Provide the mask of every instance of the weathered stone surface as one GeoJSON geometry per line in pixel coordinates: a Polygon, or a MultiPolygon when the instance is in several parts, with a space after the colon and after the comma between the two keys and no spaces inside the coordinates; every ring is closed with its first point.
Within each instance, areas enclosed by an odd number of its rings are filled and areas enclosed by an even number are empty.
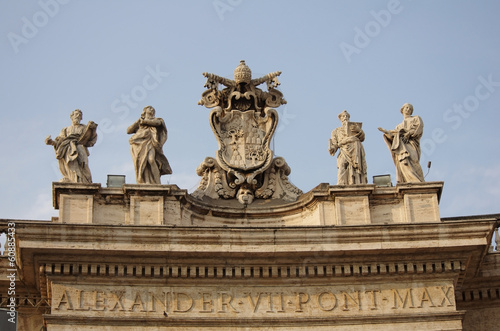
{"type": "MultiPolygon", "coordinates": [[[[398,184],[394,187],[367,185],[364,161],[361,125],[346,121],[347,114],[342,115],[347,129],[352,126],[351,140],[336,134],[332,136],[330,152],[353,143],[355,163],[347,164],[349,176],[339,175],[339,185],[321,184],[304,194],[289,182],[290,169],[282,157],[274,157],[268,143],[277,125],[276,107],[286,102],[277,88],[280,71],[252,80],[250,70],[242,60],[233,80],[206,73],[208,90],[202,94],[202,104],[212,109],[210,120],[220,148],[215,158],[206,158],[197,171],[203,180],[193,195],[175,185],[160,185],[160,175],[171,170],[161,148],[166,139],[166,128],[162,120],[154,117],[154,108],[146,107],[142,117],[129,128],[138,184],[104,188],[99,184],[74,180],[53,184],[53,203],[60,215],[49,222],[0,220],[0,234],[7,236],[6,251],[0,258],[0,307],[19,311],[19,329],[40,330],[169,330],[462,330],[485,330],[493,330],[500,307],[500,255],[489,248],[493,233],[500,223],[500,215],[440,219],[439,205],[443,182],[423,182],[418,175],[419,136],[422,128],[419,117],[411,117],[410,104],[402,108],[406,120],[393,131],[383,130],[397,167],[398,184]],[[256,88],[266,81],[268,92],[256,88]],[[220,92],[217,84],[226,86],[220,92]]],[[[46,140],[58,149],[58,141],[46,140]]]]}
{"type": "Polygon", "coordinates": [[[423,132],[423,120],[418,116],[412,116],[413,108],[411,104],[407,103],[402,106],[401,111],[404,117],[403,122],[396,126],[395,130],[386,130],[379,127],[379,130],[384,133],[384,140],[389,148],[394,163],[396,167],[396,177],[398,183],[417,182],[424,182],[424,176],[419,162],[421,153],[420,142],[423,132]]]}
{"type": "Polygon", "coordinates": [[[378,187],[374,185],[338,186],[321,185],[304,195],[296,201],[284,203],[281,199],[257,200],[250,205],[243,205],[235,200],[219,200],[206,197],[202,200],[196,199],[174,185],[125,185],[121,188],[101,188],[99,184],[92,185],[53,183],[54,207],[59,210],[59,222],[68,223],[121,224],[151,225],[208,226],[298,226],[384,224],[440,222],[438,203],[443,186],[442,182],[400,184],[394,187],[378,187]]]}
{"type": "Polygon", "coordinates": [[[337,164],[338,171],[337,180],[337,184],[340,185],[367,184],[367,167],[365,157],[365,152],[362,143],[365,139],[365,135],[362,129],[362,123],[356,122],[350,122],[350,114],[345,110],[338,115],[342,126],[332,131],[329,143],[329,151],[332,156],[338,151],[337,164]]]}
{"type": "MultiPolygon", "coordinates": [[[[357,330],[367,329],[398,330],[402,327],[415,330],[424,328],[446,330],[460,329],[465,312],[459,309],[464,284],[473,284],[476,274],[484,274],[483,254],[487,250],[495,219],[478,219],[417,224],[293,227],[202,227],[198,226],[65,224],[49,222],[20,222],[16,223],[17,253],[23,262],[21,271],[24,284],[31,287],[30,293],[37,293],[48,300],[50,309],[44,317],[48,330],[62,330],[66,328],[116,330],[122,329],[139,330],[169,329],[186,330],[220,328],[242,330],[248,327],[271,330],[299,329],[314,330],[320,329],[357,330]]],[[[488,302],[500,302],[500,298],[490,296],[488,302]]],[[[146,185],[153,192],[159,189],[146,185]]],[[[480,314],[486,314],[489,310],[485,308],[480,314]]],[[[495,261],[486,264],[494,267],[495,261]]]]}
{"type": "Polygon", "coordinates": [[[195,319],[215,318],[238,319],[255,319],[259,318],[278,319],[306,317],[311,318],[327,318],[372,316],[394,314],[399,315],[420,313],[427,311],[438,313],[452,312],[456,310],[453,286],[449,285],[442,286],[443,282],[412,283],[389,285],[385,284],[343,285],[310,285],[306,287],[284,285],[279,288],[272,286],[250,286],[246,285],[226,286],[167,286],[133,287],[121,285],[100,285],[62,284],[54,282],[52,286],[52,300],[51,315],[56,316],[69,315],[87,317],[102,317],[109,316],[109,311],[115,311],[115,315],[126,317],[158,317],[165,313],[172,319],[189,317],[195,319]]]}
{"type": "Polygon", "coordinates": [[[161,184],[160,176],[168,174],[172,174],[172,170],[166,157],[163,152],[163,146],[167,139],[167,129],[163,119],[155,117],[155,109],[151,106],[146,106],[143,110],[139,119],[127,128],[127,134],[133,134],[129,141],[131,148],[131,152],[135,170],[137,184],[161,184]]]}
{"type": "Polygon", "coordinates": [[[97,134],[96,132],[97,124],[91,121],[86,126],[80,124],[83,115],[81,110],[77,109],[70,114],[72,125],[62,129],[59,135],[53,140],[50,135],[45,139],[45,143],[54,147],[60,170],[63,177],[60,182],[87,183],[92,183],[92,179],[88,161],[89,152],[88,147],[92,147],[97,142],[97,134]]]}
{"type": "Polygon", "coordinates": [[[202,177],[200,185],[192,196],[202,201],[205,197],[212,199],[235,199],[245,206],[251,204],[257,199],[279,199],[285,201],[295,201],[303,192],[287,180],[291,170],[283,158],[273,158],[273,152],[270,148],[270,142],[278,123],[278,113],[274,108],[286,103],[281,92],[275,88],[280,84],[277,78],[282,72],[277,71],[256,79],[252,79],[250,69],[243,60],[235,70],[233,80],[209,73],[202,74],[208,78],[205,86],[209,89],[203,93],[199,104],[213,109],[210,113],[210,124],[219,145],[219,149],[216,154],[216,158],[207,157],[197,170],[197,174],[202,177]],[[266,82],[268,91],[264,91],[256,86],[266,82]],[[219,84],[226,86],[222,91],[218,89],[219,84]]]}
{"type": "Polygon", "coordinates": [[[457,309],[467,311],[464,318],[463,325],[463,330],[486,331],[494,330],[498,328],[498,317],[500,313],[500,252],[496,251],[486,255],[483,260],[479,271],[473,279],[465,279],[460,289],[456,290],[457,309]]]}

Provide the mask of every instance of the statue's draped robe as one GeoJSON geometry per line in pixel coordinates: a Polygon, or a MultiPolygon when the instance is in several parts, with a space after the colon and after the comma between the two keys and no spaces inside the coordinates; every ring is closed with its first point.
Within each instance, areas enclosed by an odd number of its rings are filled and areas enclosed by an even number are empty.
{"type": "Polygon", "coordinates": [[[404,121],[395,127],[395,133],[391,131],[391,134],[384,134],[384,139],[391,152],[392,157],[396,168],[396,177],[398,183],[413,182],[424,182],[424,177],[422,169],[419,162],[421,153],[420,144],[420,139],[423,133],[423,120],[418,116],[413,116],[402,120],[404,121]],[[403,139],[405,133],[409,133],[409,138],[406,143],[403,139]]]}
{"type": "Polygon", "coordinates": [[[361,142],[365,140],[365,135],[363,131],[361,131],[354,136],[348,137],[346,127],[339,127],[332,131],[330,143],[330,152],[333,156],[337,150],[339,150],[339,154],[337,158],[338,178],[337,185],[367,184],[367,170],[365,156],[365,152],[361,142]],[[341,141],[347,138],[353,141],[341,145],[341,141]]]}
{"type": "Polygon", "coordinates": [[[91,173],[88,164],[89,151],[87,147],[90,147],[94,145],[97,139],[97,135],[95,127],[86,126],[81,124],[76,125],[72,125],[61,130],[60,135],[55,139],[54,146],[59,165],[60,170],[63,176],[62,182],[88,183],[92,183],[91,173]]]}
{"type": "Polygon", "coordinates": [[[161,184],[160,176],[173,173],[169,163],[162,150],[164,144],[167,139],[167,128],[162,118],[156,118],[152,121],[158,121],[160,125],[156,126],[141,124],[129,140],[131,147],[131,152],[135,167],[137,184],[161,184]]]}

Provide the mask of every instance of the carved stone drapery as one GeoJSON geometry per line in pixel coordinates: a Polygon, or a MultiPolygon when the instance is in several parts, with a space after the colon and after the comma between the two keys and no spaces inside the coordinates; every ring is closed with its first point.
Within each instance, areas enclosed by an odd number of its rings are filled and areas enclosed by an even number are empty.
{"type": "Polygon", "coordinates": [[[80,124],[84,113],[79,108],[72,112],[70,117],[73,124],[62,129],[59,135],[53,140],[50,135],[45,140],[46,145],[53,145],[59,165],[60,172],[64,177],[59,181],[70,183],[92,183],[92,178],[89,166],[88,158],[90,154],[88,148],[94,146],[97,140],[97,124],[90,120],[87,125],[80,124]]]}

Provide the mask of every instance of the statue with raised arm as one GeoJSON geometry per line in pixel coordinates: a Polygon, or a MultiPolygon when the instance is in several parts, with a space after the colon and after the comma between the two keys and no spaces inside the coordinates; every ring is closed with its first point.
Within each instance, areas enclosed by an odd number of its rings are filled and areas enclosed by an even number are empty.
{"type": "Polygon", "coordinates": [[[83,115],[81,110],[77,109],[70,114],[72,125],[62,129],[59,135],[53,140],[50,135],[45,139],[45,143],[54,147],[59,165],[60,172],[63,176],[60,182],[87,183],[92,183],[92,178],[88,163],[89,152],[88,147],[92,147],[97,142],[97,134],[96,132],[97,124],[91,121],[86,125],[80,124],[83,115]]]}
{"type": "Polygon", "coordinates": [[[394,130],[386,130],[379,127],[378,129],[384,133],[383,137],[391,153],[393,161],[396,167],[396,177],[398,183],[419,182],[424,182],[424,177],[420,162],[421,151],[420,146],[420,142],[423,132],[423,120],[418,116],[412,116],[413,112],[413,106],[406,102],[401,109],[404,119],[394,130]]]}
{"type": "Polygon", "coordinates": [[[151,106],[145,106],[139,119],[127,128],[127,134],[133,134],[129,141],[131,148],[131,152],[134,164],[137,184],[161,184],[160,177],[163,175],[172,173],[169,163],[163,152],[163,146],[167,139],[167,131],[165,123],[163,119],[155,117],[155,109],[151,106]]]}
{"type": "Polygon", "coordinates": [[[337,116],[343,125],[333,130],[329,142],[329,151],[332,156],[338,151],[337,163],[338,173],[337,180],[337,185],[367,184],[367,170],[365,158],[365,152],[362,143],[365,139],[365,135],[362,129],[362,123],[356,122],[349,122],[350,114],[345,110],[337,116]]]}

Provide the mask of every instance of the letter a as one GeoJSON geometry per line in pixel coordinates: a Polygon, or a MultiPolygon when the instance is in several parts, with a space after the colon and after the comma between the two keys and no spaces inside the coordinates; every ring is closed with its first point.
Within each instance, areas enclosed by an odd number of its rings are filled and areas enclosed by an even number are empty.
{"type": "Polygon", "coordinates": [[[343,42],[339,45],[346,60],[349,64],[351,62],[351,58],[350,58],[353,53],[358,54],[361,52],[360,49],[357,48],[347,43],[343,42]]]}
{"type": "Polygon", "coordinates": [[[9,32],[7,36],[15,53],[17,54],[19,51],[19,47],[17,47],[21,44],[25,44],[28,43],[28,39],[24,38],[19,35],[12,32],[9,32]]]}
{"type": "Polygon", "coordinates": [[[220,0],[217,0],[213,2],[213,4],[214,8],[218,15],[221,21],[225,20],[224,19],[224,12],[229,11],[233,11],[234,9],[234,8],[225,3],[220,0]]]}

